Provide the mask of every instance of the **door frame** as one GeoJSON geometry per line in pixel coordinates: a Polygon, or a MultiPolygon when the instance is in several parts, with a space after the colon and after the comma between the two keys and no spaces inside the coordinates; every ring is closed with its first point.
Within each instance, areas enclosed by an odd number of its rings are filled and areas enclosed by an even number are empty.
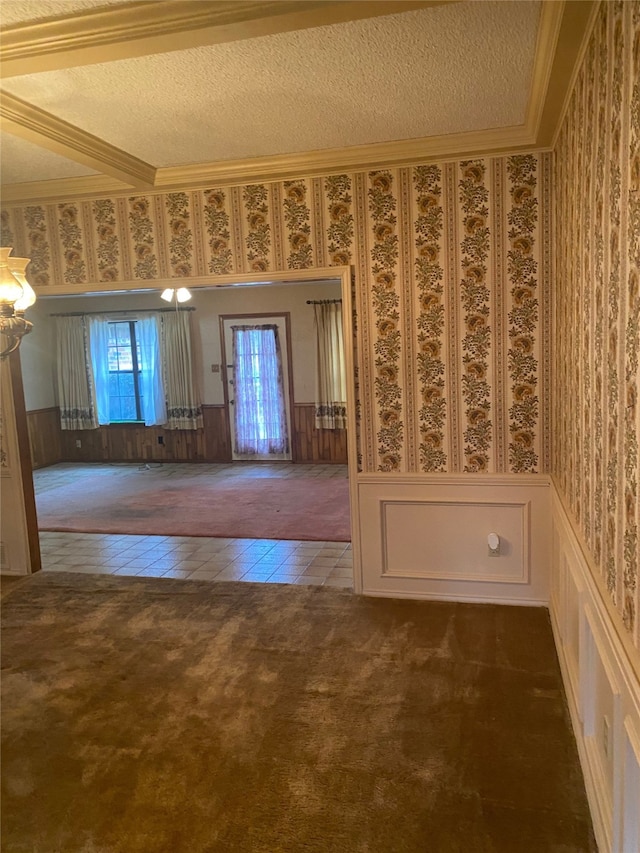
{"type": "MultiPolygon", "coordinates": [[[[343,310],[343,331],[345,346],[345,364],[347,375],[347,433],[348,465],[354,593],[362,594],[363,589],[360,524],[358,450],[356,408],[355,353],[356,342],[354,324],[354,306],[359,311],[366,310],[366,306],[352,304],[357,291],[352,284],[355,280],[355,267],[346,266],[312,267],[305,269],[291,269],[264,273],[250,272],[231,274],[197,276],[180,280],[191,290],[236,286],[275,285],[285,283],[303,283],[327,281],[340,281],[343,310]]],[[[39,299],[49,296],[61,296],[139,292],[161,292],[166,288],[175,286],[176,279],[160,278],[151,280],[138,280],[122,282],[96,282],[81,284],[67,284],[41,286],[34,288],[39,299]]]]}
{"type": "Polygon", "coordinates": [[[287,362],[288,366],[288,403],[289,441],[292,463],[296,463],[294,443],[292,439],[294,424],[293,371],[290,312],[286,311],[262,313],[264,312],[224,314],[219,315],[220,342],[221,348],[223,390],[224,394],[225,415],[228,433],[230,437],[232,454],[233,450],[234,433],[231,422],[231,414],[228,390],[228,362],[226,350],[224,321],[235,319],[243,320],[248,319],[259,320],[263,319],[268,322],[268,318],[284,318],[285,322],[287,362]]]}

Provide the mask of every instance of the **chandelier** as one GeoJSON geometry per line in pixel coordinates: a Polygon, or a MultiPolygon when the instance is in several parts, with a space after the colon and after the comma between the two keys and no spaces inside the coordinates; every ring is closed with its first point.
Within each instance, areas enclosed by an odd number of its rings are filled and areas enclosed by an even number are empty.
{"type": "Polygon", "coordinates": [[[31,331],[32,323],[25,319],[24,312],[36,302],[36,295],[26,278],[25,272],[30,259],[26,258],[10,257],[13,248],[0,248],[0,335],[7,340],[7,346],[0,351],[0,357],[5,357],[18,348],[23,337],[31,331]]]}

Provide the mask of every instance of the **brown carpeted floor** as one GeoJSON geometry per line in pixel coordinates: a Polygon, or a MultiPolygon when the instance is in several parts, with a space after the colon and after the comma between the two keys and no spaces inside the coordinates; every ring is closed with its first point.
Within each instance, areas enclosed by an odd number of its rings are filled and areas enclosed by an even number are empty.
{"type": "Polygon", "coordinates": [[[350,541],[349,485],[347,479],[255,477],[197,478],[179,473],[169,478],[155,469],[140,474],[134,466],[111,469],[108,477],[97,467],[95,477],[85,475],[36,496],[39,528],[44,530],[103,533],[326,541],[350,541]]]}
{"type": "Polygon", "coordinates": [[[12,588],[3,601],[3,785],[2,838],[4,851],[39,853],[440,853],[575,853],[595,850],[575,745],[570,729],[547,613],[541,609],[361,598],[331,589],[44,573],[12,588]]]}

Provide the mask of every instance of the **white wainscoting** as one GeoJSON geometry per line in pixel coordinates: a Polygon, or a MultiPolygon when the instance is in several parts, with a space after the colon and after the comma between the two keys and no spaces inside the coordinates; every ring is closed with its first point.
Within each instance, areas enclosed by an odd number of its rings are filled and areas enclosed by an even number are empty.
{"type": "Polygon", "coordinates": [[[552,574],[550,609],[554,634],[600,853],[639,853],[640,844],[640,654],[634,647],[598,578],[554,484],[552,484],[552,574]]]}
{"type": "Polygon", "coordinates": [[[358,532],[356,591],[375,596],[424,598],[534,605],[547,605],[549,598],[550,530],[550,485],[548,477],[541,475],[386,475],[360,474],[357,478],[358,532]],[[500,547],[497,556],[489,555],[487,537],[492,531],[500,536],[500,547]]]}

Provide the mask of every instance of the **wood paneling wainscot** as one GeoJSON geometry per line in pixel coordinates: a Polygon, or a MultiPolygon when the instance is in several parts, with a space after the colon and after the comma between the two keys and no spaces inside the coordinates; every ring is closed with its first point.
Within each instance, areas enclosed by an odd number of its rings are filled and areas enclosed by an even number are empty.
{"type": "MultiPolygon", "coordinates": [[[[136,462],[140,461],[169,462],[231,462],[232,453],[229,415],[224,405],[203,405],[204,430],[169,430],[137,424],[113,424],[93,430],[61,430],[58,408],[35,410],[27,414],[33,468],[40,468],[60,462],[136,462]]],[[[319,430],[315,428],[314,403],[295,403],[292,436],[293,461],[297,463],[326,463],[347,464],[347,430],[319,430]]]]}
{"type": "Polygon", "coordinates": [[[232,456],[231,439],[228,414],[226,408],[223,404],[216,405],[203,405],[204,426],[207,461],[212,462],[231,462],[232,456]]]}
{"type": "Polygon", "coordinates": [[[33,469],[46,467],[58,463],[61,458],[61,434],[59,410],[56,406],[27,412],[26,416],[32,464],[33,469]]]}
{"type": "Polygon", "coordinates": [[[166,430],[160,427],[148,427],[137,424],[112,424],[93,430],[61,431],[62,460],[66,462],[169,462],[190,461],[205,462],[204,439],[204,430],[166,430]]]}
{"type": "Polygon", "coordinates": [[[59,457],[54,461],[77,462],[226,462],[231,461],[231,452],[227,418],[224,406],[203,405],[204,430],[168,430],[158,426],[149,427],[139,424],[113,424],[93,430],[60,430],[58,410],[55,410],[57,431],[60,445],[59,457]]]}
{"type": "Polygon", "coordinates": [[[311,403],[295,403],[294,408],[294,420],[292,434],[293,461],[300,463],[332,463],[347,464],[347,430],[318,430],[315,426],[315,405],[311,403]]]}

